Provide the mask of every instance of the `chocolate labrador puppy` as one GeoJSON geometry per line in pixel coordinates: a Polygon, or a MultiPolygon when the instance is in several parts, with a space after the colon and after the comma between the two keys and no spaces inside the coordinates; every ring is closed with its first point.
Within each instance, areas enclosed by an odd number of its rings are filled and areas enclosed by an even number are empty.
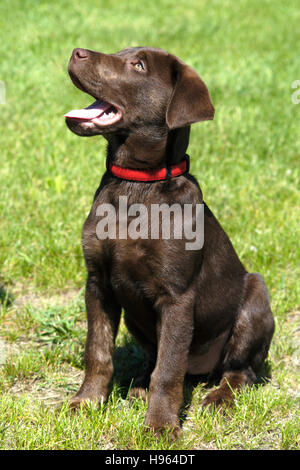
{"type": "MultiPolygon", "coordinates": [[[[143,389],[149,387],[148,406],[145,424],[158,432],[164,429],[172,429],[176,436],[179,429],[178,413],[183,397],[183,382],[186,374],[220,376],[220,386],[207,394],[203,406],[227,404],[233,399],[233,391],[246,384],[253,384],[268,352],[274,329],[274,323],[266,286],[260,274],[247,272],[238,257],[228,237],[212,213],[203,201],[201,189],[188,171],[186,152],[192,123],[214,119],[214,109],[207,87],[194,70],[175,56],[159,49],[139,47],[126,49],[115,54],[106,54],[83,49],[74,49],[69,64],[69,73],[73,82],[79,89],[93,97],[96,101],[86,109],[74,110],[66,114],[66,122],[71,131],[81,136],[103,135],[108,140],[107,159],[107,170],[96,193],[92,207],[83,229],[83,248],[88,274],[86,289],[86,302],[88,329],[85,353],[86,368],[84,381],[76,396],[71,399],[71,408],[90,400],[96,402],[106,399],[113,370],[113,350],[121,313],[124,308],[126,326],[148,354],[149,364],[144,377],[137,381],[132,391],[133,395],[143,395],[143,389]],[[181,207],[203,208],[204,244],[187,249],[188,236],[163,238],[161,228],[158,236],[121,236],[120,229],[125,216],[120,213],[120,198],[125,198],[128,205],[140,204],[147,210],[160,205],[181,207]],[[99,219],[115,208],[115,229],[103,236],[96,231],[99,219]]],[[[197,220],[195,209],[186,220],[194,231],[197,220]]],[[[178,220],[174,216],[169,225],[174,229],[178,220]]],[[[125,221],[126,228],[133,219],[131,213],[125,221]]]]}

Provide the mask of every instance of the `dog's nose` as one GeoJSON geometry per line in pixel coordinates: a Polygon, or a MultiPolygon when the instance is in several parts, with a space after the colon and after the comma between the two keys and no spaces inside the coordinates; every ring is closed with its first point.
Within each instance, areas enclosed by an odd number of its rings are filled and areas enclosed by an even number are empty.
{"type": "Polygon", "coordinates": [[[88,57],[88,51],[84,49],[79,48],[75,48],[73,51],[72,56],[73,60],[79,61],[77,60],[86,60],[88,57]]]}

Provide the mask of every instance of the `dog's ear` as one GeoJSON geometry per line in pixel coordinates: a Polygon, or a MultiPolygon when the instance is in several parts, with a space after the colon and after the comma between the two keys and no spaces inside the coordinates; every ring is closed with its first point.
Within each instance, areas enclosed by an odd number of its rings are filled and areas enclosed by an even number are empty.
{"type": "Polygon", "coordinates": [[[170,130],[173,129],[187,126],[193,123],[201,121],[210,120],[214,119],[214,108],[207,88],[205,84],[198,75],[193,68],[176,59],[173,64],[173,71],[175,82],[174,88],[167,108],[166,117],[166,122],[170,130]]]}

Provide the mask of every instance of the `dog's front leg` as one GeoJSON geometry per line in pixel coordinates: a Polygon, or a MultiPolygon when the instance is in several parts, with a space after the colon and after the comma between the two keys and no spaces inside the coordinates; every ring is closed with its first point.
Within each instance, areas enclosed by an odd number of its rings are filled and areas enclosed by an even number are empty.
{"type": "Polygon", "coordinates": [[[156,365],[151,377],[149,392],[149,401],[145,424],[156,432],[168,429],[172,431],[176,437],[179,432],[179,420],[178,415],[183,397],[183,383],[187,367],[188,355],[193,333],[193,299],[191,295],[181,296],[180,300],[175,304],[164,305],[160,310],[161,313],[158,331],[158,353],[156,365]]]}
{"type": "Polygon", "coordinates": [[[108,392],[108,388],[113,370],[113,353],[115,337],[117,333],[120,317],[121,309],[115,302],[110,292],[102,286],[98,275],[89,272],[86,288],[86,295],[85,295],[88,325],[88,330],[85,351],[85,377],[82,386],[76,395],[70,400],[70,408],[76,408],[87,401],[98,402],[106,400],[108,392]]]}

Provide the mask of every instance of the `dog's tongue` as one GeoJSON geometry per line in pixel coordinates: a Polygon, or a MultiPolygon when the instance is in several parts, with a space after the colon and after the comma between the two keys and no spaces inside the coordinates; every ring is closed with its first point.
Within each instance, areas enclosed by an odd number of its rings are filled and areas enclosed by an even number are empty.
{"type": "Polygon", "coordinates": [[[89,120],[96,118],[102,115],[105,111],[111,107],[111,104],[108,103],[104,101],[100,101],[96,100],[94,103],[87,107],[82,109],[69,111],[68,113],[64,115],[65,117],[72,118],[80,119],[89,120]]]}

